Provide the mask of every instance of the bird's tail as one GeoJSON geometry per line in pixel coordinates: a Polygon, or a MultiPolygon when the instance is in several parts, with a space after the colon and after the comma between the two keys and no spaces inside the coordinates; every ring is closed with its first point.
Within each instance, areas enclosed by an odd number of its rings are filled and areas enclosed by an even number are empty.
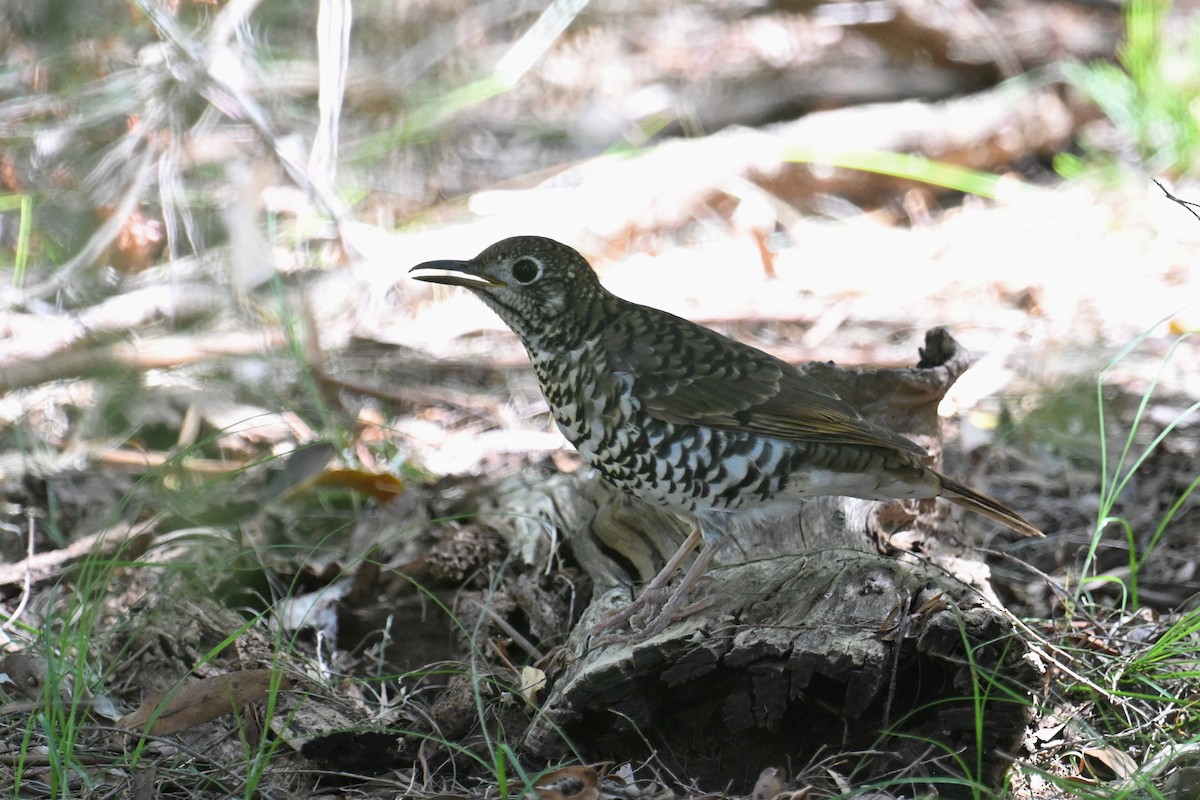
{"type": "Polygon", "coordinates": [[[942,489],[942,496],[961,506],[994,520],[1025,536],[1044,536],[1043,532],[1028,522],[1017,513],[999,501],[939,473],[935,473],[940,480],[942,489]]]}

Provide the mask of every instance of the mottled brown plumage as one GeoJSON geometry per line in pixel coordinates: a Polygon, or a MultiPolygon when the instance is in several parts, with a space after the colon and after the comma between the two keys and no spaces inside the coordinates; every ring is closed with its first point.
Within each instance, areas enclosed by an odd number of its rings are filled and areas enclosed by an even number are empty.
{"type": "Polygon", "coordinates": [[[421,280],[468,288],[490,306],[523,341],[558,426],[590,465],[621,490],[698,519],[700,530],[649,587],[661,590],[686,552],[704,537],[705,547],[651,629],[661,629],[680,608],[688,590],[714,555],[731,516],[760,511],[782,511],[813,495],[843,495],[882,500],[943,496],[1028,536],[1041,533],[1005,505],[929,468],[925,451],[911,440],[868,421],[821,382],[773,356],[668,313],[620,299],[603,289],[586,260],[570,247],[542,237],[515,237],[498,242],[469,261],[429,261],[413,270],[437,270],[439,274],[416,276],[421,280]]]}

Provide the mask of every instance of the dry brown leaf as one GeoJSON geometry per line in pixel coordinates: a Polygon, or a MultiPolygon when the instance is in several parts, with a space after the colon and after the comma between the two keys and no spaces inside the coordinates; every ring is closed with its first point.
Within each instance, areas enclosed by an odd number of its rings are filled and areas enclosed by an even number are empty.
{"type": "Polygon", "coordinates": [[[544,671],[535,667],[527,665],[522,668],[521,673],[520,693],[529,704],[536,707],[539,693],[545,690],[547,685],[547,678],[544,671]]]}
{"type": "Polygon", "coordinates": [[[1056,741],[1061,741],[1067,728],[1067,723],[1059,719],[1053,715],[1047,715],[1038,722],[1038,727],[1033,733],[1033,738],[1039,745],[1043,746],[1056,741]]]}
{"type": "MultiPolygon", "coordinates": [[[[116,727],[129,729],[144,728],[144,732],[160,735],[174,733],[235,712],[239,708],[265,697],[271,686],[272,670],[259,669],[236,672],[192,682],[179,688],[153,694],[147,697],[138,709],[117,721],[116,727]]],[[[289,683],[286,678],[281,678],[279,688],[286,688],[289,683]]]]}
{"type": "Polygon", "coordinates": [[[594,768],[584,765],[576,765],[562,768],[551,772],[538,779],[533,787],[540,800],[599,800],[599,776],[594,768]]]}
{"type": "Polygon", "coordinates": [[[330,469],[321,474],[316,481],[319,486],[351,489],[386,504],[403,493],[404,485],[402,479],[387,473],[377,473],[354,469],[330,469]]]}
{"type": "Polygon", "coordinates": [[[1089,775],[1101,780],[1106,781],[1116,778],[1124,779],[1129,777],[1137,771],[1137,764],[1126,752],[1110,747],[1100,747],[1096,748],[1086,748],[1082,751],[1083,765],[1089,775]]]}
{"type": "Polygon", "coordinates": [[[48,675],[48,666],[45,658],[41,656],[27,653],[13,653],[5,656],[0,661],[0,671],[7,673],[9,679],[17,691],[32,700],[39,700],[42,695],[42,690],[48,675]]]}

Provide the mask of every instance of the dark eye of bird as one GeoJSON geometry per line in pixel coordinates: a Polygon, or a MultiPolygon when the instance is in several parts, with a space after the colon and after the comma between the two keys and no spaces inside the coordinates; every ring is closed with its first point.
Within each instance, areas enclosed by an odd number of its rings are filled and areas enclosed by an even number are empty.
{"type": "Polygon", "coordinates": [[[534,259],[527,257],[523,257],[518,259],[512,264],[511,271],[514,278],[519,282],[523,284],[528,284],[537,278],[540,272],[540,265],[534,259]]]}

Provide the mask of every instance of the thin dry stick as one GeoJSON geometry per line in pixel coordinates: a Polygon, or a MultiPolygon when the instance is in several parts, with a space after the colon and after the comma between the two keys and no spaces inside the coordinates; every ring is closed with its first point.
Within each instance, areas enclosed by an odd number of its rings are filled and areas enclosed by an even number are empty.
{"type": "Polygon", "coordinates": [[[1195,217],[1200,221],[1200,214],[1196,209],[1200,208],[1200,204],[1190,201],[1184,200],[1174,195],[1157,179],[1152,180],[1163,192],[1168,199],[1180,205],[1191,213],[1195,217]]]}

